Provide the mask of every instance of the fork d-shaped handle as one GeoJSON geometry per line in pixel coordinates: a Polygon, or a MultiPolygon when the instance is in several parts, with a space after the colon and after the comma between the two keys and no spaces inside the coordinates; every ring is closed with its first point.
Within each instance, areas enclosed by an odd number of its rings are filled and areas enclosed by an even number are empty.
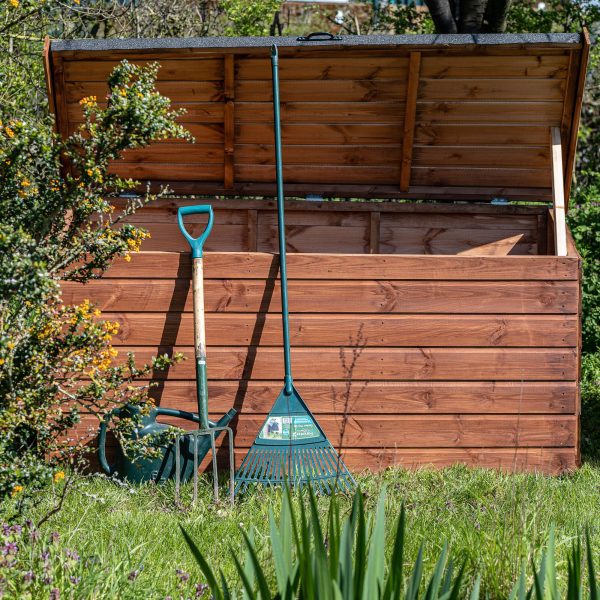
{"type": "Polygon", "coordinates": [[[196,206],[192,206],[180,207],[178,210],[178,224],[182,233],[189,243],[192,251],[192,258],[202,258],[203,252],[203,245],[211,231],[213,225],[214,217],[212,206],[208,205],[198,205],[196,206]],[[206,227],[202,234],[196,238],[192,237],[185,228],[183,217],[191,214],[208,214],[208,222],[206,227]]]}

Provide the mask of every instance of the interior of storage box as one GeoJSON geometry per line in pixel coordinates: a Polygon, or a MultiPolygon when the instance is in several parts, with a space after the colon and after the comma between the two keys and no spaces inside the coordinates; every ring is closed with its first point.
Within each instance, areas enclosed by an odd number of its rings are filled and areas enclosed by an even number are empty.
{"type": "MultiPolygon", "coordinates": [[[[551,253],[553,240],[548,208],[544,206],[498,206],[468,203],[442,204],[424,204],[384,202],[330,202],[288,201],[286,208],[287,248],[289,252],[318,253],[490,256],[543,255],[551,253]]],[[[215,211],[215,227],[205,246],[208,251],[244,252],[248,251],[277,252],[277,218],[273,200],[212,200],[215,211]]],[[[178,232],[174,208],[177,202],[162,201],[157,206],[144,209],[130,220],[150,230],[151,238],[145,242],[145,249],[157,251],[187,251],[186,241],[178,232]]],[[[205,217],[190,217],[190,230],[196,236],[204,227],[205,217]]]]}

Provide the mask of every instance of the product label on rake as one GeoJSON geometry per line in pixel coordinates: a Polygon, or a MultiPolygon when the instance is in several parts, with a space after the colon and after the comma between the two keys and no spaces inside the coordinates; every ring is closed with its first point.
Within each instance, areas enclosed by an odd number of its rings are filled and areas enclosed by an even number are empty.
{"type": "Polygon", "coordinates": [[[312,419],[308,416],[293,416],[289,417],[281,416],[274,416],[268,418],[263,427],[260,434],[260,439],[271,440],[301,440],[319,437],[320,433],[312,419]]]}

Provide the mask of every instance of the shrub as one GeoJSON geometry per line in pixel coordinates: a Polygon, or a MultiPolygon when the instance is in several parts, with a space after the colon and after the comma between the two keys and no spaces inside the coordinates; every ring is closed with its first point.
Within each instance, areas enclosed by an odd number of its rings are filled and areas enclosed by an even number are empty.
{"type": "MultiPolygon", "coordinates": [[[[84,123],[64,142],[46,126],[2,116],[0,127],[0,246],[0,422],[3,434],[0,440],[0,497],[14,496],[18,506],[44,484],[51,481],[60,465],[78,460],[84,443],[68,439],[68,430],[80,420],[82,411],[102,417],[111,404],[147,402],[147,388],[133,386],[133,381],[151,369],[164,367],[171,360],[162,356],[138,370],[132,356],[116,365],[111,339],[119,325],[99,319],[101,313],[86,301],[76,307],[62,304],[60,282],[66,280],[84,283],[101,275],[115,257],[128,257],[148,235],[144,230],[123,222],[125,218],[154,197],[150,195],[126,201],[120,210],[115,207],[117,195],[134,188],[136,182],[121,179],[110,172],[109,165],[124,149],[141,147],[155,140],[175,137],[190,138],[183,128],[174,122],[179,113],[170,110],[170,101],[155,90],[156,64],[141,69],[124,61],[111,73],[104,107],[93,98],[83,98],[84,123]]],[[[133,423],[124,421],[123,430],[131,427],[133,423]]]]}

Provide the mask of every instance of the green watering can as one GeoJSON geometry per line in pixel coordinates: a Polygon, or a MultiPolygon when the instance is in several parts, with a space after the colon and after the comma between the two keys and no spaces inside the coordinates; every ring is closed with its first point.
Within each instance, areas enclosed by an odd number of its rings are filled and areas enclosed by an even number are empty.
{"type": "MultiPolygon", "coordinates": [[[[194,474],[194,439],[190,437],[180,436],[176,442],[157,445],[159,456],[151,458],[140,458],[134,461],[125,454],[119,446],[115,464],[109,464],[106,455],[106,438],[108,426],[114,416],[139,416],[140,410],[138,406],[128,405],[109,412],[100,426],[98,442],[99,448],[98,453],[100,466],[108,476],[116,475],[133,483],[155,482],[160,483],[176,478],[175,455],[175,443],[179,443],[180,457],[180,479],[185,482],[190,481],[194,474]]],[[[165,416],[175,417],[197,423],[201,422],[198,415],[190,412],[167,408],[158,407],[139,417],[139,426],[133,431],[133,438],[138,439],[148,436],[155,436],[159,441],[163,434],[172,429],[170,425],[158,422],[156,417],[165,416]]],[[[211,442],[209,436],[197,440],[197,464],[201,462],[211,448],[211,442]]],[[[209,422],[210,427],[225,427],[237,413],[231,408],[217,423],[209,422]]],[[[214,437],[218,437],[220,432],[216,432],[214,437]]]]}
{"type": "MultiPolygon", "coordinates": [[[[232,431],[227,427],[237,412],[232,408],[215,423],[208,420],[208,397],[207,384],[203,289],[203,245],[211,231],[214,219],[213,211],[210,205],[179,207],[178,216],[179,227],[190,245],[192,251],[195,335],[197,414],[170,408],[153,408],[146,414],[140,414],[140,409],[132,404],[117,408],[107,414],[99,429],[99,461],[102,468],[108,475],[117,474],[131,482],[139,483],[152,481],[158,483],[174,478],[178,487],[180,482],[186,482],[194,477],[195,495],[197,487],[197,472],[193,464],[198,465],[212,448],[215,439],[226,429],[229,434],[230,460],[233,455],[232,431]],[[154,458],[140,458],[134,461],[125,455],[120,447],[115,465],[109,465],[106,456],[106,435],[109,422],[115,416],[137,416],[140,425],[131,433],[133,440],[155,435],[159,456],[154,458]],[[164,435],[172,426],[156,421],[158,416],[171,416],[200,424],[200,432],[190,435],[180,435],[174,442],[164,443],[164,435]],[[194,238],[185,229],[182,216],[205,213],[208,217],[208,223],[199,237],[194,238]]],[[[216,487],[216,457],[212,456],[216,487]]]]}

